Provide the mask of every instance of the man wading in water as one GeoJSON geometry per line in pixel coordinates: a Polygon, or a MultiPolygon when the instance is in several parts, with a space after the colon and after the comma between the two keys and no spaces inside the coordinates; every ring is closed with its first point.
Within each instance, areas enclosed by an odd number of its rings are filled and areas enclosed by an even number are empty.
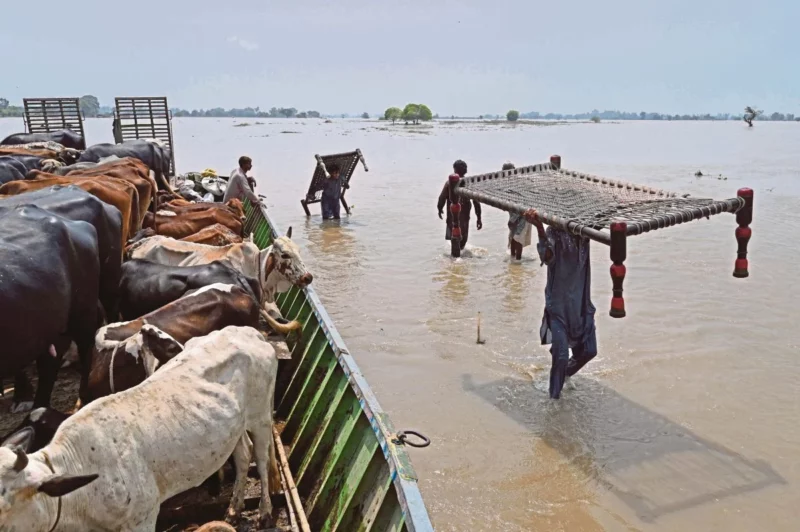
{"type": "MultiPolygon", "coordinates": [[[[327,167],[330,177],[324,180],[323,191],[321,198],[321,205],[322,215],[324,220],[333,219],[340,219],[340,201],[342,186],[340,178],[340,167],[334,163],[327,167]]],[[[349,185],[344,185],[345,189],[349,188],[349,185]]]]}
{"type": "Polygon", "coordinates": [[[558,399],[566,379],[574,375],[597,354],[597,346],[594,316],[595,308],[590,299],[590,268],[589,239],[550,227],[545,231],[536,211],[532,209],[524,212],[524,218],[537,229],[539,240],[537,248],[542,263],[547,265],[547,282],[545,290],[545,309],[540,331],[542,345],[551,344],[552,365],[550,375],[549,391],[551,398],[558,399]],[[572,348],[572,358],[568,355],[572,348]]]}
{"type": "MultiPolygon", "coordinates": [[[[459,196],[459,202],[461,206],[461,210],[459,218],[459,223],[461,230],[461,236],[460,247],[462,251],[465,247],[468,239],[470,214],[472,203],[474,203],[477,220],[476,226],[478,231],[482,229],[481,210],[481,204],[477,201],[471,201],[463,196],[459,196]]],[[[452,215],[450,211],[449,186],[449,182],[446,182],[439,197],[437,205],[439,218],[442,219],[443,209],[447,205],[446,224],[446,240],[451,240],[452,219],[452,215]]],[[[453,165],[454,172],[463,178],[467,172],[467,164],[461,160],[456,160],[453,165]]]]}

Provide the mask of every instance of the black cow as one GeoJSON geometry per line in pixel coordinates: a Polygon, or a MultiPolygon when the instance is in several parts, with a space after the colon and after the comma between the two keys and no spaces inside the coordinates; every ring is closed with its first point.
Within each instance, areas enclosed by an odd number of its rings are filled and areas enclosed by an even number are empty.
{"type": "Polygon", "coordinates": [[[72,221],[82,221],[90,223],[96,229],[100,266],[100,278],[99,297],[109,321],[116,321],[118,316],[119,284],[121,273],[122,252],[121,245],[122,216],[119,210],[73,184],[69,186],[57,185],[48,188],[0,199],[0,207],[12,207],[20,205],[31,204],[72,221]]]}
{"type": "Polygon", "coordinates": [[[24,180],[28,171],[26,165],[13,156],[0,156],[0,185],[7,183],[11,181],[24,180]]]}
{"type": "Polygon", "coordinates": [[[91,146],[81,155],[77,162],[97,162],[103,158],[115,155],[121,158],[132,157],[140,160],[154,172],[159,189],[173,192],[167,181],[170,167],[170,153],[168,148],[162,148],[158,143],[142,140],[131,140],[118,144],[103,143],[91,146]]]}
{"type": "Polygon", "coordinates": [[[0,208],[0,338],[4,344],[0,352],[0,378],[15,375],[14,411],[21,411],[23,399],[30,400],[30,386],[24,372],[25,368],[35,361],[39,380],[33,407],[48,406],[62,357],[73,340],[78,348],[82,371],[80,392],[81,400],[85,402],[94,336],[99,324],[98,300],[99,270],[97,231],[87,222],[69,220],[33,205],[0,208]]]}
{"type": "Polygon", "coordinates": [[[33,437],[28,440],[28,445],[24,450],[28,453],[36,452],[46,446],[51,440],[60,425],[71,416],[48,407],[41,407],[32,410],[14,430],[6,436],[0,439],[0,445],[14,435],[23,430],[33,431],[33,437]]]}
{"type": "Polygon", "coordinates": [[[59,131],[36,133],[19,133],[13,134],[0,141],[0,145],[12,145],[25,144],[35,142],[46,142],[50,141],[58,143],[67,148],[82,150],[86,150],[85,140],[78,134],[69,129],[57,130],[59,131]]]}
{"type": "Polygon", "coordinates": [[[158,309],[178,299],[189,291],[216,283],[231,284],[243,289],[258,302],[261,300],[261,289],[257,280],[247,276],[217,261],[208,264],[184,267],[164,265],[145,260],[135,259],[123,263],[120,284],[120,309],[123,320],[133,320],[158,309]]]}

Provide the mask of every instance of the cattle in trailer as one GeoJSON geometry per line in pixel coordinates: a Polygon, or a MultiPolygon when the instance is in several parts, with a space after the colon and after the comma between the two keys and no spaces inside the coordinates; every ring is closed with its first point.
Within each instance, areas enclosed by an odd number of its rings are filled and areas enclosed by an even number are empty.
{"type": "Polygon", "coordinates": [[[300,256],[299,248],[291,239],[291,226],[285,236],[275,238],[271,246],[261,250],[250,240],[242,243],[225,246],[211,246],[181,241],[158,235],[138,241],[128,247],[128,258],[149,260],[160,264],[178,266],[191,266],[219,261],[241,272],[246,276],[258,278],[261,286],[263,302],[274,303],[277,293],[284,292],[295,286],[302,288],[313,282],[313,276],[307,270],[300,256]]]}
{"type": "Polygon", "coordinates": [[[187,236],[180,239],[181,241],[190,242],[214,246],[226,246],[232,244],[243,242],[242,236],[238,235],[222,224],[216,224],[205,227],[196,233],[187,236]]]}
{"type": "Polygon", "coordinates": [[[49,406],[50,398],[62,357],[73,341],[77,344],[82,369],[80,395],[85,398],[94,333],[99,325],[98,297],[100,268],[96,229],[88,222],[69,220],[33,205],[0,208],[0,335],[4,346],[0,354],[0,378],[15,375],[14,411],[26,409],[31,390],[24,373],[26,367],[36,361],[39,379],[33,406],[49,406]]]}
{"type": "MultiPolygon", "coordinates": [[[[161,502],[198,485],[221,468],[232,453],[235,461],[236,478],[227,517],[234,520],[242,514],[250,456],[245,433],[250,432],[261,488],[259,513],[262,527],[269,528],[273,523],[267,467],[276,467],[272,437],[274,393],[278,362],[274,350],[257,330],[246,327],[229,327],[189,341],[178,355],[142,384],[89,404],[63,423],[48,446],[31,455],[24,453],[25,433],[0,448],[0,530],[48,530],[55,524],[65,530],[111,530],[154,531],[161,502]]],[[[156,328],[149,325],[143,350],[153,349],[150,344],[178,343],[156,328]]]]}
{"type": "MultiPolygon", "coordinates": [[[[25,180],[28,169],[24,163],[16,156],[8,155],[0,155],[0,185],[14,181],[20,181],[25,180]]],[[[32,156],[24,156],[28,158],[32,156]]]]}
{"type": "Polygon", "coordinates": [[[16,133],[8,136],[0,141],[0,145],[17,145],[44,142],[55,142],[65,147],[81,151],[86,149],[85,140],[78,134],[68,129],[63,129],[50,132],[24,133],[16,133]]]}
{"type": "Polygon", "coordinates": [[[220,262],[191,266],[169,266],[145,260],[132,259],[123,264],[119,285],[120,293],[120,312],[123,320],[132,320],[154,311],[182,297],[187,292],[217,283],[236,286],[247,292],[258,303],[261,299],[261,289],[256,277],[248,277],[236,270],[220,262]]]}
{"type": "Polygon", "coordinates": [[[0,198],[0,208],[31,204],[69,220],[89,222],[97,233],[98,255],[100,266],[100,278],[99,297],[109,321],[116,320],[118,315],[118,296],[122,262],[121,236],[122,232],[122,217],[118,209],[76,186],[67,186],[58,185],[19,195],[0,198]]]}
{"type": "Polygon", "coordinates": [[[121,247],[134,234],[138,231],[139,220],[139,196],[135,186],[123,180],[103,177],[89,177],[73,178],[56,176],[44,177],[45,174],[37,175],[37,179],[24,181],[13,181],[0,186],[0,195],[18,195],[57,185],[75,185],[97,197],[103,201],[117,208],[122,213],[122,224],[121,247]]]}
{"type": "Polygon", "coordinates": [[[158,211],[155,215],[147,214],[142,226],[154,228],[156,234],[178,239],[182,239],[195,234],[205,228],[215,225],[221,225],[227,228],[235,234],[241,236],[244,222],[225,208],[210,208],[203,210],[199,210],[181,213],[165,210],[158,211]]]}
{"type": "Polygon", "coordinates": [[[24,450],[29,453],[37,451],[46,446],[51,440],[58,428],[70,415],[48,407],[40,407],[30,411],[19,425],[5,437],[0,438],[0,442],[4,442],[20,432],[29,430],[33,431],[33,436],[28,441],[28,445],[24,450]]]}
{"type": "Polygon", "coordinates": [[[151,141],[137,140],[131,140],[118,144],[107,143],[92,145],[83,152],[77,162],[98,162],[100,159],[115,155],[121,158],[130,157],[140,160],[153,172],[159,189],[173,192],[167,180],[169,174],[170,162],[169,150],[159,143],[151,141]]]}

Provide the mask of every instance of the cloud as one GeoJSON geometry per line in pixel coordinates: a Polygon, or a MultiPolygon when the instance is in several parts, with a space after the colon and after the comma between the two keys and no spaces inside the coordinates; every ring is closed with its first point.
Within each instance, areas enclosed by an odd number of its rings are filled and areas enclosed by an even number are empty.
{"type": "Polygon", "coordinates": [[[254,42],[239,38],[238,36],[232,36],[228,38],[228,42],[236,44],[245,50],[250,51],[254,51],[259,49],[259,44],[254,42]]]}

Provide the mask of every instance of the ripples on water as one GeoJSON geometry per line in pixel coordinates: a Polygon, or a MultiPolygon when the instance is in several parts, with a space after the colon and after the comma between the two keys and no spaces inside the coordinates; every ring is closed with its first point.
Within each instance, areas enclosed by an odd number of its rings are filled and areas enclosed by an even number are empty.
{"type": "MultiPolygon", "coordinates": [[[[176,119],[176,156],[179,170],[214,168],[229,173],[242,153],[252,156],[260,190],[281,227],[293,226],[322,299],[367,378],[398,428],[418,428],[434,440],[430,448],[411,452],[425,500],[438,530],[795,530],[800,470],[796,464],[800,432],[799,310],[800,247],[795,243],[800,225],[800,123],[759,123],[751,130],[736,122],[629,122],[540,127],[522,126],[437,125],[420,133],[371,121],[268,120],[264,125],[234,128],[231,119],[176,119]],[[742,281],[731,277],[736,248],[734,217],[726,215],[629,239],[625,290],[629,317],[617,321],[606,316],[611,294],[607,248],[593,244],[593,299],[597,309],[599,355],[574,380],[557,404],[547,398],[548,351],[538,341],[545,275],[529,246],[521,264],[508,261],[505,214],[484,206],[484,230],[472,230],[464,258],[453,261],[434,204],[454,159],[465,158],[472,174],[498,169],[508,159],[520,165],[543,161],[554,152],[563,156],[564,167],[707,197],[728,198],[744,185],[755,189],[755,214],[750,252],[751,278],[742,281]],[[364,151],[370,171],[357,170],[348,196],[354,215],[339,222],[321,222],[318,204],[308,220],[299,206],[314,167],[313,155],[358,149],[364,151]],[[484,345],[475,344],[477,311],[482,312],[484,345]],[[728,179],[693,176],[697,170],[728,179]]],[[[111,141],[110,120],[88,120],[89,142],[111,141]]],[[[0,136],[21,128],[21,119],[0,120],[0,136]]]]}

